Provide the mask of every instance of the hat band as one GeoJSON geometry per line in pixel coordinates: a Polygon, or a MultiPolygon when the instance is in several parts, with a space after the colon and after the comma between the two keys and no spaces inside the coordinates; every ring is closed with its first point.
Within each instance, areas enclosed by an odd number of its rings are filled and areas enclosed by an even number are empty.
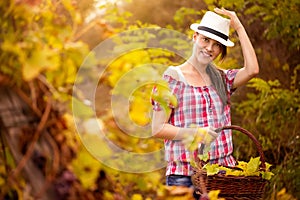
{"type": "Polygon", "coordinates": [[[209,32],[220,37],[225,40],[229,39],[228,38],[228,36],[220,32],[210,28],[203,26],[198,26],[198,30],[201,30],[209,32]]]}

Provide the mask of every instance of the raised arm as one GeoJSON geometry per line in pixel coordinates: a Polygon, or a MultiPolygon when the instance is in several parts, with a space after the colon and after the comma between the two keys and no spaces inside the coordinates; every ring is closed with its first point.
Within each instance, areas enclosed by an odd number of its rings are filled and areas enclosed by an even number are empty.
{"type": "Polygon", "coordinates": [[[224,9],[215,8],[214,10],[216,13],[225,15],[229,17],[230,19],[230,24],[233,29],[237,32],[241,46],[244,59],[244,66],[240,69],[235,78],[233,85],[234,88],[236,88],[247,83],[247,82],[259,73],[259,67],[256,55],[253,47],[244,27],[238,18],[235,12],[224,9]]]}

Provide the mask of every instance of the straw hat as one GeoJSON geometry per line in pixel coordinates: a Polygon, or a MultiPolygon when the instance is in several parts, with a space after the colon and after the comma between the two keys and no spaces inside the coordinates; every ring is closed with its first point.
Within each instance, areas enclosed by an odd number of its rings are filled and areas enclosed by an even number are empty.
{"type": "Polygon", "coordinates": [[[219,15],[211,11],[207,11],[203,17],[200,23],[200,24],[195,23],[190,26],[191,29],[205,36],[215,40],[226,46],[230,47],[235,46],[233,42],[229,40],[229,34],[230,20],[219,15]]]}

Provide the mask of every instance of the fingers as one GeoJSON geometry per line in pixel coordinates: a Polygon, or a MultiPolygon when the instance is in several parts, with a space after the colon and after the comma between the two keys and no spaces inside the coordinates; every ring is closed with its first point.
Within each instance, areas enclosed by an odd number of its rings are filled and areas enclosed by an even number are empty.
{"type": "Polygon", "coordinates": [[[229,11],[224,8],[219,9],[221,8],[214,8],[214,10],[216,13],[228,15],[229,13],[229,11]]]}
{"type": "Polygon", "coordinates": [[[237,14],[233,11],[226,10],[225,8],[214,8],[214,10],[216,13],[225,15],[229,17],[230,19],[230,26],[236,30],[238,30],[241,26],[242,28],[242,25],[239,19],[238,18],[237,14]]]}
{"type": "Polygon", "coordinates": [[[183,136],[182,142],[186,147],[188,149],[191,151],[193,151],[197,149],[198,148],[198,144],[204,139],[197,136],[198,129],[196,128],[184,128],[180,130],[184,131],[181,133],[183,136]]]}
{"type": "Polygon", "coordinates": [[[216,138],[218,135],[218,133],[214,131],[216,129],[214,129],[211,127],[210,127],[208,132],[212,137],[216,138]]]}
{"type": "Polygon", "coordinates": [[[218,135],[218,133],[217,133],[211,129],[209,129],[208,132],[208,134],[206,138],[207,141],[205,141],[209,144],[214,141],[217,137],[218,135]]]}
{"type": "Polygon", "coordinates": [[[222,7],[221,9],[219,8],[214,8],[214,11],[217,13],[221,14],[226,15],[231,18],[236,15],[234,11],[230,11],[225,9],[225,8],[222,7]]]}
{"type": "Polygon", "coordinates": [[[218,8],[214,8],[214,10],[216,13],[223,14],[225,9],[224,8],[222,9],[218,8]]]}
{"type": "Polygon", "coordinates": [[[204,141],[203,139],[204,144],[209,145],[211,143],[217,138],[218,135],[219,134],[214,131],[214,128],[211,127],[207,127],[203,129],[207,132],[206,133],[204,136],[204,141]]]}
{"type": "Polygon", "coordinates": [[[210,145],[218,136],[218,134],[213,127],[205,127],[201,128],[193,128],[181,129],[185,132],[181,135],[184,135],[182,141],[187,148],[192,151],[198,148],[198,144],[201,143],[205,144],[206,145],[210,145]]]}

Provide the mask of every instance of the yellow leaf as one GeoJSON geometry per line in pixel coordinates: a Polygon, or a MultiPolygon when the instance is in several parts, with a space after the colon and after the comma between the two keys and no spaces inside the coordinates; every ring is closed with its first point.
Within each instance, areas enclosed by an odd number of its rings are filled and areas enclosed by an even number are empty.
{"type": "Polygon", "coordinates": [[[180,186],[165,186],[166,190],[168,191],[171,196],[178,196],[176,195],[180,196],[186,194],[192,194],[193,191],[194,190],[188,187],[180,186]]]}
{"type": "Polygon", "coordinates": [[[143,198],[141,194],[134,194],[131,198],[131,200],[143,200],[143,198]]]}
{"type": "Polygon", "coordinates": [[[71,0],[63,0],[61,1],[65,8],[69,11],[70,11],[74,10],[74,6],[73,8],[71,0]]]}
{"type": "Polygon", "coordinates": [[[137,97],[134,97],[132,102],[130,106],[130,110],[129,115],[130,115],[130,119],[137,124],[142,126],[146,125],[150,122],[150,118],[148,115],[149,112],[151,108],[151,105],[149,100],[147,101],[140,96],[135,96],[137,97]]]}
{"type": "Polygon", "coordinates": [[[219,165],[217,164],[207,164],[202,168],[206,169],[207,173],[208,176],[217,174],[219,171],[219,165]]]}
{"type": "Polygon", "coordinates": [[[83,187],[88,189],[93,187],[97,178],[98,178],[99,172],[100,168],[101,170],[101,165],[99,161],[97,161],[83,146],[78,153],[75,159],[72,161],[72,165],[74,172],[79,179],[82,184],[83,187]]]}
{"type": "Polygon", "coordinates": [[[249,173],[253,173],[258,171],[259,166],[261,162],[260,161],[260,157],[252,158],[251,156],[250,160],[247,165],[247,169],[246,172],[249,173]]]}
{"type": "Polygon", "coordinates": [[[218,196],[220,192],[220,190],[211,190],[208,194],[209,199],[212,200],[222,200],[218,198],[218,196]]]}
{"type": "Polygon", "coordinates": [[[65,82],[68,83],[72,83],[74,82],[76,78],[76,74],[77,72],[76,67],[72,59],[68,58],[70,59],[67,59],[64,63],[64,68],[67,69],[63,71],[67,74],[65,75],[66,79],[65,82]]]}
{"type": "Polygon", "coordinates": [[[104,193],[103,198],[103,199],[108,200],[115,200],[115,198],[112,192],[106,191],[106,190],[102,193],[104,193]]]}
{"type": "Polygon", "coordinates": [[[59,66],[59,57],[55,51],[46,47],[42,49],[37,49],[33,51],[32,52],[30,57],[26,60],[22,70],[22,72],[24,80],[28,81],[33,79],[37,76],[44,70],[54,70],[58,68],[59,66]]]}
{"type": "Polygon", "coordinates": [[[278,196],[282,195],[286,193],[286,188],[284,188],[280,190],[277,194],[278,196]]]}
{"type": "Polygon", "coordinates": [[[228,170],[227,172],[226,170],[226,175],[237,176],[242,176],[243,175],[243,171],[237,170],[228,170]]]}
{"type": "Polygon", "coordinates": [[[74,20],[77,24],[81,24],[83,20],[82,21],[82,17],[80,13],[79,12],[75,12],[74,15],[74,20]]]}
{"type": "Polygon", "coordinates": [[[236,167],[240,168],[245,171],[247,169],[247,165],[248,163],[244,161],[238,161],[238,165],[236,167]]]}

